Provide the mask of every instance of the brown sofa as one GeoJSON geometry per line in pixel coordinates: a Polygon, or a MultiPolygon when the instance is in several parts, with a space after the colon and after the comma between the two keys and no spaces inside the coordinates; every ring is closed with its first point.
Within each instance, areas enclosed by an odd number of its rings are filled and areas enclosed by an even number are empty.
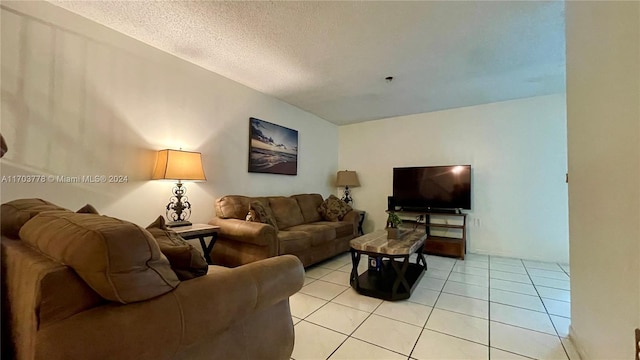
{"type": "Polygon", "coordinates": [[[216,201],[216,216],[209,224],[221,226],[218,239],[211,253],[211,257],[214,263],[226,266],[236,266],[279,255],[290,254],[297,256],[305,267],[349,250],[349,241],[357,236],[359,213],[352,211],[347,212],[341,221],[326,221],[317,209],[324,203],[321,194],[300,194],[287,197],[282,196],[264,197],[251,197],[236,195],[224,196],[216,201]],[[276,227],[264,223],[247,221],[245,219],[253,201],[258,201],[272,214],[277,223],[276,227]]]}
{"type": "Polygon", "coordinates": [[[257,262],[233,269],[211,266],[207,275],[184,281],[179,281],[150,233],[138,226],[124,221],[94,214],[78,214],[44,204],[34,207],[32,198],[25,203],[2,204],[2,215],[2,358],[37,359],[289,359],[293,349],[294,333],[288,298],[302,287],[304,279],[303,267],[295,256],[283,256],[257,262]]]}

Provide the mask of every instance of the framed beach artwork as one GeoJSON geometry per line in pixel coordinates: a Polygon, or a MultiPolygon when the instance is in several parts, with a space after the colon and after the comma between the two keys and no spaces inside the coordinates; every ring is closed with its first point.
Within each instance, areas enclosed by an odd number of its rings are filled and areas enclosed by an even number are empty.
{"type": "Polygon", "coordinates": [[[251,117],[250,120],[250,128],[249,161],[248,170],[249,172],[291,175],[297,175],[298,133],[298,131],[251,117]]]}

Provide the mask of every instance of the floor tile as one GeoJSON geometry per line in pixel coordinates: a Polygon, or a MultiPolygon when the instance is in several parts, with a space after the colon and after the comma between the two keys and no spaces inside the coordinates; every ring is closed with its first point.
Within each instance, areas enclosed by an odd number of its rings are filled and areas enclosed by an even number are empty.
{"type": "Polygon", "coordinates": [[[442,260],[438,258],[435,258],[431,257],[426,259],[428,267],[428,269],[436,269],[445,271],[449,272],[454,267],[455,263],[456,262],[451,262],[442,260]]]}
{"type": "Polygon", "coordinates": [[[348,288],[348,286],[334,284],[324,281],[320,280],[309,284],[303,287],[300,291],[301,293],[317,297],[326,300],[330,300],[337,296],[348,288]]]}
{"type": "Polygon", "coordinates": [[[522,260],[513,258],[502,257],[496,256],[490,256],[490,264],[501,264],[505,265],[518,266],[523,264],[522,260]]]}
{"type": "Polygon", "coordinates": [[[489,282],[489,277],[486,275],[474,275],[465,273],[453,272],[449,275],[448,281],[454,281],[469,284],[482,286],[486,288],[489,282]]]}
{"type": "Polygon", "coordinates": [[[329,359],[332,360],[407,360],[406,356],[391,351],[378,346],[376,346],[354,338],[349,338],[343,343],[329,359]]]}
{"type": "Polygon", "coordinates": [[[332,258],[324,261],[318,264],[317,265],[317,266],[334,270],[336,270],[348,264],[349,265],[351,264],[351,260],[350,253],[346,253],[339,255],[332,258]]]}
{"type": "Polygon", "coordinates": [[[404,300],[406,301],[395,301],[393,302],[385,301],[373,312],[375,314],[414,325],[422,327],[426,322],[433,307],[424,305],[404,300]]]}
{"type": "Polygon", "coordinates": [[[568,360],[562,344],[557,336],[542,333],[517,327],[490,321],[490,340],[491,346],[500,349],[515,353],[521,355],[539,359],[568,360]]]}
{"type": "Polygon", "coordinates": [[[528,271],[531,276],[536,276],[561,280],[569,281],[570,279],[568,275],[564,272],[560,270],[560,271],[545,270],[541,269],[537,269],[533,268],[534,269],[529,269],[528,271]]]}
{"type": "Polygon", "coordinates": [[[506,305],[509,305],[528,309],[541,312],[546,312],[545,308],[541,300],[538,296],[534,296],[496,289],[490,289],[490,301],[506,305]]]}
{"type": "Polygon", "coordinates": [[[533,285],[515,282],[497,279],[492,279],[489,284],[490,288],[493,288],[502,290],[515,292],[530,295],[538,295],[533,285]]]}
{"type": "Polygon", "coordinates": [[[370,315],[370,313],[352,308],[350,307],[330,302],[306,318],[306,321],[349,335],[370,315]]]}
{"type": "Polygon", "coordinates": [[[446,281],[447,280],[434,278],[423,276],[423,277],[417,285],[417,287],[420,287],[429,289],[437,291],[441,291],[446,281]]]}
{"type": "Polygon", "coordinates": [[[442,293],[436,303],[435,307],[438,308],[481,318],[488,319],[488,301],[471,298],[457,295],[442,293]]]}
{"type": "Polygon", "coordinates": [[[525,274],[521,274],[496,270],[490,270],[490,275],[491,279],[498,279],[503,280],[523,283],[530,284],[532,283],[529,277],[529,275],[525,274]]]}
{"type": "MultiPolygon", "coordinates": [[[[368,262],[367,257],[363,256],[358,265],[358,273],[361,274],[368,270],[368,262]]],[[[351,273],[352,269],[352,264],[351,262],[347,264],[336,270],[349,273],[351,273]]]]}
{"type": "Polygon", "coordinates": [[[416,359],[420,360],[461,359],[488,359],[488,347],[483,345],[454,337],[448,335],[425,329],[419,339],[411,356],[416,359]]]}
{"type": "Polygon", "coordinates": [[[566,273],[570,273],[570,266],[567,264],[559,264],[559,265],[566,273]]]}
{"type": "Polygon", "coordinates": [[[361,295],[351,288],[350,288],[331,301],[333,302],[367,312],[372,312],[384,301],[376,298],[361,295]]]}
{"type": "Polygon", "coordinates": [[[506,272],[520,274],[526,275],[527,273],[523,265],[508,265],[500,263],[495,263],[490,266],[491,270],[494,270],[506,272]]]}
{"type": "Polygon", "coordinates": [[[567,302],[543,298],[542,300],[546,308],[546,311],[551,315],[555,315],[564,317],[569,318],[571,317],[571,307],[569,302],[567,302]]]}
{"type": "Polygon", "coordinates": [[[511,306],[494,303],[490,303],[490,320],[499,322],[545,333],[553,335],[556,335],[556,331],[547,314],[526,309],[519,308],[511,306]]]}
{"type": "Polygon", "coordinates": [[[470,297],[483,300],[489,300],[489,292],[487,286],[480,286],[469,284],[452,281],[447,281],[442,291],[447,293],[470,297]]]}
{"type": "Polygon", "coordinates": [[[350,273],[343,272],[339,271],[334,271],[324,276],[319,280],[329,282],[336,284],[346,286],[350,286],[350,273]]]}
{"type": "Polygon", "coordinates": [[[488,277],[488,269],[469,266],[463,263],[459,263],[454,266],[454,267],[452,271],[455,272],[481,276],[488,277]]]}
{"type": "Polygon", "coordinates": [[[408,300],[408,301],[420,304],[429,306],[433,306],[441,292],[432,290],[426,288],[416,287],[408,300]]]}
{"type": "Polygon", "coordinates": [[[472,267],[487,269],[489,268],[489,263],[485,261],[465,260],[458,262],[458,264],[463,263],[467,266],[472,267]]]}
{"type": "Polygon", "coordinates": [[[483,344],[488,346],[488,335],[489,327],[488,320],[448,311],[440,309],[434,309],[430,316],[425,328],[461,338],[483,344]]]}
{"type": "Polygon", "coordinates": [[[410,353],[422,329],[421,327],[390,319],[373,314],[351,335],[356,338],[408,356],[410,353]]]}
{"type": "Polygon", "coordinates": [[[531,359],[531,358],[523,356],[495,348],[491,347],[489,351],[491,360],[527,360],[531,359]]]}
{"type": "Polygon", "coordinates": [[[532,280],[534,285],[536,285],[554,288],[565,290],[570,290],[570,281],[564,280],[559,280],[542,277],[535,276],[531,276],[531,280],[532,280]]]}
{"type": "Polygon", "coordinates": [[[428,269],[424,274],[424,276],[429,277],[435,278],[442,279],[446,280],[448,277],[451,271],[447,271],[438,269],[433,269],[429,266],[428,269]]]}
{"type": "Polygon", "coordinates": [[[568,337],[569,335],[569,329],[571,322],[572,321],[568,318],[552,315],[550,315],[550,317],[558,335],[561,337],[568,337]]]}
{"type": "Polygon", "coordinates": [[[311,359],[326,359],[347,337],[347,336],[304,321],[302,321],[295,326],[295,340],[293,352],[291,356],[296,360],[311,359]]]}
{"type": "MultiPolygon", "coordinates": [[[[429,268],[407,300],[391,302],[361,295],[349,286],[351,267],[350,254],[345,253],[306,269],[305,283],[302,290],[290,298],[291,314],[296,333],[296,342],[291,359],[406,359],[410,360],[433,359],[545,359],[580,360],[567,337],[570,324],[570,279],[568,265],[473,254],[467,254],[466,260],[430,255],[425,255],[429,268]]],[[[363,255],[358,271],[362,275],[368,268],[368,257],[363,255]]],[[[411,258],[415,261],[417,255],[412,253],[411,258]]]]}
{"type": "Polygon", "coordinates": [[[321,299],[301,293],[297,293],[289,298],[290,303],[290,307],[292,316],[303,319],[327,303],[326,300],[321,299]]]}
{"type": "Polygon", "coordinates": [[[559,265],[555,263],[551,263],[535,261],[523,260],[523,263],[527,269],[539,269],[557,271],[562,271],[562,270],[559,265]]]}
{"type": "Polygon", "coordinates": [[[465,260],[462,261],[471,261],[488,262],[489,260],[489,256],[487,255],[477,254],[471,253],[467,253],[465,256],[465,260]]]}
{"type": "Polygon", "coordinates": [[[311,266],[313,267],[306,268],[305,271],[305,276],[311,278],[318,279],[335,270],[333,270],[317,266],[311,266]]]}
{"type": "Polygon", "coordinates": [[[569,302],[571,301],[571,296],[569,290],[565,290],[552,288],[541,286],[536,286],[536,288],[540,296],[540,297],[569,302]]]}

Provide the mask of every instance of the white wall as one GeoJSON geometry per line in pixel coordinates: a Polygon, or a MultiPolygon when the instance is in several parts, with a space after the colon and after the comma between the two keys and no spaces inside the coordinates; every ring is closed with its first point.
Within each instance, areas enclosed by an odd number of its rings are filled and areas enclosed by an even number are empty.
{"type": "Polygon", "coordinates": [[[339,127],[339,169],[357,170],[361,186],[352,190],[356,207],[367,211],[365,231],[383,228],[386,220],[387,196],[392,194],[392,167],[468,164],[472,165],[472,209],[469,213],[467,250],[472,252],[551,261],[568,262],[568,235],[566,169],[566,137],[565,96],[560,94],[380,120],[339,127]]]}
{"type": "Polygon", "coordinates": [[[119,217],[144,225],[164,212],[173,183],[149,180],[155,159],[154,150],[173,147],[202,152],[207,183],[187,183],[188,194],[193,205],[192,222],[206,222],[214,215],[214,198],[227,194],[270,195],[316,192],[327,195],[334,191],[332,182],[337,170],[338,127],[306,112],[220,76],[48,3],[3,1],[1,50],[2,80],[2,131],[10,149],[1,162],[2,175],[30,174],[79,175],[127,175],[127,184],[17,184],[5,182],[1,184],[1,202],[24,197],[40,197],[72,209],[91,203],[102,213],[119,217]],[[252,116],[299,131],[299,164],[297,176],[247,173],[249,120],[252,116]]]}
{"type": "Polygon", "coordinates": [[[570,181],[569,186],[569,210],[571,273],[572,321],[570,335],[583,359],[634,359],[634,329],[640,326],[640,2],[589,2],[567,1],[566,7],[568,152],[570,181]]]}

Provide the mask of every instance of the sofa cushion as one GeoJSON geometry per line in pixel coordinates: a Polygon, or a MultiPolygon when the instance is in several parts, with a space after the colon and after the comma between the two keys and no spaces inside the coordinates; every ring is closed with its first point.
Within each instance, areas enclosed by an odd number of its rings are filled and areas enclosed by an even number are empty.
{"type": "Polygon", "coordinates": [[[336,238],[341,238],[347,236],[353,236],[354,232],[354,228],[353,224],[346,222],[337,222],[321,221],[314,224],[325,225],[333,227],[336,233],[336,238]]]}
{"type": "Polygon", "coordinates": [[[257,200],[253,200],[250,204],[250,211],[254,211],[253,222],[259,222],[273,226],[278,233],[279,228],[277,223],[272,214],[269,208],[263,205],[263,203],[257,200]]]}
{"type": "Polygon", "coordinates": [[[298,251],[303,251],[309,249],[311,246],[312,238],[310,234],[306,232],[298,231],[290,231],[280,231],[277,235],[280,247],[279,254],[289,254],[294,253],[298,251]]]}
{"type": "Polygon", "coordinates": [[[152,223],[146,229],[155,239],[159,246],[162,253],[166,256],[169,261],[171,268],[180,280],[189,280],[206,274],[208,269],[208,264],[202,253],[186,241],[174,231],[166,227],[164,217],[160,216],[152,223]]]}
{"type": "Polygon", "coordinates": [[[73,268],[88,285],[105,299],[125,303],[146,300],[173,290],[179,283],[178,279],[150,233],[135,224],[109,217],[90,214],[79,214],[71,212],[50,211],[38,214],[24,225],[20,231],[20,238],[46,255],[73,268]]]}
{"type": "Polygon", "coordinates": [[[41,199],[32,198],[28,199],[20,199],[1,204],[0,211],[2,215],[0,218],[0,223],[2,234],[11,238],[18,238],[21,227],[32,218],[44,211],[70,211],[68,210],[41,199]]]}
{"type": "Polygon", "coordinates": [[[245,196],[237,195],[229,195],[221,198],[216,201],[216,216],[223,219],[232,218],[244,220],[250,207],[250,198],[245,196]]]}
{"type": "Polygon", "coordinates": [[[288,231],[301,231],[309,233],[311,237],[311,246],[316,246],[321,245],[336,238],[336,231],[334,227],[326,225],[320,224],[314,223],[316,224],[303,224],[294,226],[289,228],[288,231]]]}
{"type": "Polygon", "coordinates": [[[277,197],[269,197],[269,204],[280,229],[285,229],[296,225],[303,224],[305,220],[295,198],[291,197],[284,197],[281,196],[277,197]]]}
{"type": "Polygon", "coordinates": [[[331,195],[319,206],[318,210],[324,219],[328,221],[338,221],[342,220],[345,215],[353,209],[345,202],[333,195],[331,195]]]}
{"type": "Polygon", "coordinates": [[[322,195],[318,194],[301,194],[299,195],[295,195],[293,196],[297,201],[304,219],[304,223],[310,223],[323,220],[318,210],[323,201],[322,195]]]}

